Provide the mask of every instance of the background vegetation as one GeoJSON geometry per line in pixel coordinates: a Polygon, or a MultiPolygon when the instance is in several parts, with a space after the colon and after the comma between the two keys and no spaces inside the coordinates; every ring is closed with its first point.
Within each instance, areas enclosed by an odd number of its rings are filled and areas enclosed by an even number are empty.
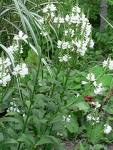
{"type": "MultiPolygon", "coordinates": [[[[23,54],[14,54],[15,65],[19,62],[24,62],[28,65],[29,73],[24,79],[19,76],[13,77],[6,87],[0,87],[0,150],[64,150],[68,148],[78,150],[109,150],[109,145],[112,145],[113,137],[113,133],[108,134],[104,134],[104,128],[106,124],[110,124],[112,129],[113,114],[112,81],[113,74],[111,70],[106,69],[102,67],[102,62],[108,58],[112,60],[113,56],[113,0],[61,0],[54,1],[40,0],[0,0],[0,50],[1,58],[8,56],[13,63],[12,55],[6,49],[15,43],[14,36],[18,34],[20,30],[28,36],[28,40],[20,40],[20,47],[22,44],[23,50],[23,54]],[[65,15],[70,11],[72,7],[78,4],[89,20],[89,21],[92,26],[92,37],[94,40],[94,49],[89,48],[85,55],[82,57],[76,53],[75,54],[69,53],[73,59],[73,60],[66,64],[60,63],[58,59],[59,55],[57,44],[58,39],[62,37],[62,32],[65,30],[66,26],[59,28],[53,25],[49,16],[45,22],[44,26],[40,23],[43,15],[42,9],[47,4],[53,2],[58,8],[58,14],[65,15]],[[102,83],[106,89],[103,95],[94,95],[93,90],[92,82],[86,80],[87,78],[88,73],[94,73],[97,83],[102,83]],[[92,125],[94,122],[88,122],[87,119],[88,113],[100,118],[100,122],[92,125]],[[99,108],[94,108],[91,103],[93,100],[99,102],[102,106],[99,108]],[[80,84],[83,80],[88,82],[87,85],[80,84]],[[47,32],[50,34],[44,36],[42,35],[47,32]],[[100,15],[101,9],[103,9],[103,14],[100,15]],[[103,19],[104,25],[100,24],[103,19]]],[[[11,71],[14,66],[12,65],[10,69],[11,71]]]]}

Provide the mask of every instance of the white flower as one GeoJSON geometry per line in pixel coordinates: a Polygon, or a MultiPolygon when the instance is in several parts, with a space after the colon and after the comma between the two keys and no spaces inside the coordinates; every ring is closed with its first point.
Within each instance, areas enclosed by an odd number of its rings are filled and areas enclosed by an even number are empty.
{"type": "Polygon", "coordinates": [[[66,49],[70,48],[70,46],[69,42],[65,42],[65,40],[62,44],[62,49],[66,49]]]}
{"type": "Polygon", "coordinates": [[[64,18],[63,17],[59,17],[59,23],[61,23],[61,24],[65,22],[64,18]]]}
{"type": "Polygon", "coordinates": [[[103,62],[103,67],[107,67],[109,64],[109,59],[105,60],[103,62]]]}
{"type": "Polygon", "coordinates": [[[19,72],[21,77],[25,77],[25,75],[28,75],[28,69],[25,63],[22,63],[21,69],[20,72],[19,72]]]}
{"type": "Polygon", "coordinates": [[[23,117],[25,117],[26,116],[24,112],[23,117]]]}
{"type": "Polygon", "coordinates": [[[69,49],[71,46],[68,41],[66,42],[67,41],[62,41],[58,40],[57,45],[58,48],[61,49],[66,50],[64,49],[69,49]]]}
{"type": "MultiPolygon", "coordinates": [[[[92,28],[90,24],[87,24],[86,28],[85,29],[85,33],[86,37],[90,36],[91,32],[91,28],[92,28]]],[[[91,46],[93,44],[94,46],[94,42],[92,40],[91,43],[92,41],[91,46]]]]}
{"type": "MultiPolygon", "coordinates": [[[[23,53],[23,49],[22,45],[19,45],[19,41],[18,43],[19,37],[17,41],[16,39],[16,43],[15,43],[11,46],[7,48],[8,52],[12,54],[14,54],[14,52],[19,51],[21,53],[23,53]]],[[[15,38],[15,37],[14,36],[14,38],[15,38]]]]}
{"type": "Polygon", "coordinates": [[[74,12],[79,13],[81,12],[81,11],[80,7],[76,6],[72,8],[72,12],[76,13],[74,12]]]}
{"type": "Polygon", "coordinates": [[[94,89],[94,93],[97,95],[101,95],[103,92],[103,88],[101,87],[96,87],[98,88],[94,89]]]}
{"type": "Polygon", "coordinates": [[[6,68],[11,65],[11,62],[9,58],[6,58],[4,61],[5,68],[6,68]]]}
{"type": "Polygon", "coordinates": [[[59,61],[62,62],[68,62],[71,57],[67,54],[61,57],[59,57],[59,61]]]}
{"type": "Polygon", "coordinates": [[[59,19],[58,17],[54,17],[53,23],[58,23],[59,19]]]}
{"type": "Polygon", "coordinates": [[[20,111],[17,106],[16,103],[12,102],[10,102],[10,106],[11,105],[8,109],[7,112],[16,112],[20,113],[20,111]]]}
{"type": "Polygon", "coordinates": [[[112,127],[108,124],[106,124],[104,125],[105,129],[104,127],[104,132],[105,134],[109,134],[112,130],[112,127]]]}
{"type": "Polygon", "coordinates": [[[77,48],[81,48],[82,44],[80,40],[76,41],[72,43],[75,44],[77,48]]]}
{"type": "Polygon", "coordinates": [[[100,108],[101,106],[101,105],[98,101],[94,103],[96,104],[95,105],[96,109],[100,108]]]}
{"type": "Polygon", "coordinates": [[[96,117],[95,120],[96,123],[99,123],[100,122],[100,118],[98,117],[96,117]]]}
{"type": "Polygon", "coordinates": [[[56,6],[53,4],[49,4],[45,6],[42,11],[44,13],[51,12],[55,12],[56,10],[56,6]]]}
{"type": "Polygon", "coordinates": [[[108,59],[103,61],[103,67],[108,67],[110,69],[108,70],[113,70],[113,59],[112,61],[109,57],[108,59]]]}
{"type": "Polygon", "coordinates": [[[104,89],[104,86],[103,88],[102,83],[98,84],[97,84],[94,90],[94,93],[97,95],[101,95],[103,93],[104,89]]]}
{"type": "Polygon", "coordinates": [[[63,136],[63,134],[58,132],[57,131],[57,136],[63,136]]]}
{"type": "Polygon", "coordinates": [[[13,70],[12,74],[16,76],[19,75],[22,77],[26,77],[24,76],[28,74],[28,69],[25,63],[21,63],[23,64],[18,64],[13,70]]]}
{"type": "Polygon", "coordinates": [[[59,49],[62,48],[62,41],[58,40],[57,45],[57,46],[59,49]]]}
{"type": "Polygon", "coordinates": [[[77,92],[76,97],[79,97],[81,95],[78,93],[77,92]]]}
{"type": "Polygon", "coordinates": [[[43,32],[39,33],[45,37],[48,36],[48,32],[44,31],[46,32],[41,31],[43,32]]]}
{"type": "Polygon", "coordinates": [[[18,40],[16,41],[21,40],[27,41],[25,40],[29,37],[21,31],[19,31],[18,35],[16,35],[14,36],[14,40],[18,40]]]}
{"type": "Polygon", "coordinates": [[[72,41],[73,45],[74,45],[78,48],[76,49],[78,53],[79,52],[81,56],[85,56],[84,55],[87,49],[87,45],[86,41],[82,40],[83,41],[79,40],[75,40],[77,41],[72,41]]]}
{"type": "Polygon", "coordinates": [[[21,31],[19,31],[18,38],[19,36],[19,39],[25,40],[29,37],[21,31]]]}
{"type": "Polygon", "coordinates": [[[94,42],[91,38],[89,45],[90,48],[93,48],[94,46],[94,42]]]}
{"type": "Polygon", "coordinates": [[[78,14],[74,15],[76,14],[71,14],[70,18],[70,22],[74,24],[80,24],[81,22],[80,15],[78,14]]]}
{"type": "Polygon", "coordinates": [[[42,11],[43,13],[47,13],[48,11],[48,7],[46,7],[48,6],[44,7],[42,11]]]}
{"type": "Polygon", "coordinates": [[[40,17],[42,18],[38,18],[38,22],[41,24],[44,24],[44,18],[40,17]]]}
{"type": "Polygon", "coordinates": [[[0,58],[0,85],[5,86],[6,86],[9,81],[11,81],[10,71],[9,70],[11,63],[10,59],[9,58],[3,59],[5,58],[0,58]]]}
{"type": "Polygon", "coordinates": [[[7,48],[8,52],[12,54],[15,52],[13,51],[15,51],[13,46],[11,46],[7,48]]]}
{"type": "Polygon", "coordinates": [[[92,116],[93,115],[89,114],[87,116],[87,121],[91,121],[92,120],[92,116]]]}
{"type": "Polygon", "coordinates": [[[100,119],[101,118],[97,117],[92,116],[94,115],[88,114],[86,118],[87,118],[87,121],[93,121],[93,126],[95,123],[99,123],[100,121],[100,119]]]}
{"type": "Polygon", "coordinates": [[[68,22],[70,21],[70,16],[67,14],[65,17],[65,21],[68,22]]]}
{"type": "Polygon", "coordinates": [[[63,121],[67,122],[68,124],[71,120],[71,115],[67,115],[69,116],[63,116],[63,121]]]}
{"type": "Polygon", "coordinates": [[[53,12],[50,13],[51,18],[54,18],[55,17],[55,13],[53,12]]]}
{"type": "Polygon", "coordinates": [[[94,80],[93,84],[96,88],[97,85],[97,82],[95,81],[94,80]]]}
{"type": "Polygon", "coordinates": [[[69,29],[64,31],[65,36],[71,35],[72,38],[75,34],[73,29],[69,29]]]}
{"type": "Polygon", "coordinates": [[[19,64],[14,68],[13,67],[13,71],[12,74],[16,76],[17,75],[18,75],[21,68],[19,64]]]}
{"type": "Polygon", "coordinates": [[[50,11],[53,12],[57,10],[55,5],[54,4],[50,4],[49,7],[50,11]]]}
{"type": "Polygon", "coordinates": [[[9,81],[11,81],[11,77],[10,74],[5,75],[7,76],[2,77],[2,85],[5,86],[6,86],[9,81]]]}
{"type": "Polygon", "coordinates": [[[95,80],[95,75],[93,73],[89,73],[86,78],[90,81],[95,81],[96,79],[95,80]]]}
{"type": "Polygon", "coordinates": [[[86,81],[82,81],[81,84],[84,85],[88,83],[86,81]]]}
{"type": "Polygon", "coordinates": [[[113,61],[111,60],[110,59],[108,68],[111,70],[113,70],[113,61]]]}
{"type": "Polygon", "coordinates": [[[93,82],[94,88],[95,86],[94,93],[97,95],[101,95],[104,91],[105,90],[102,84],[103,83],[99,83],[99,84],[95,81],[93,82]]]}

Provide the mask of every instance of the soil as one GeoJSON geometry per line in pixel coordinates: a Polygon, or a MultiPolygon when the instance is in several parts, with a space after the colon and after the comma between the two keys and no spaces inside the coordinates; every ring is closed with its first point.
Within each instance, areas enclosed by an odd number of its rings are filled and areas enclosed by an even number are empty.
{"type": "MultiPolygon", "coordinates": [[[[66,149],[67,150],[73,150],[74,148],[74,144],[70,141],[66,141],[64,142],[66,149]]],[[[113,150],[113,149],[112,148],[112,150],[113,150]]]]}

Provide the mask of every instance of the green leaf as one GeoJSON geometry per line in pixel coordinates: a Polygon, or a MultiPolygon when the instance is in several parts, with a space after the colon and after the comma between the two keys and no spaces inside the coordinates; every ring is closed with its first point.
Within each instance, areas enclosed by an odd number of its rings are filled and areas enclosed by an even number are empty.
{"type": "Polygon", "coordinates": [[[18,142],[14,139],[7,139],[6,141],[5,139],[5,144],[17,144],[18,142]]]}
{"type": "Polygon", "coordinates": [[[25,143],[27,145],[33,145],[34,143],[33,135],[26,133],[28,134],[22,134],[18,139],[18,141],[25,143]]]}
{"type": "Polygon", "coordinates": [[[100,66],[96,66],[94,67],[89,71],[93,73],[94,73],[96,77],[97,77],[103,74],[104,72],[104,68],[100,66]]]}
{"type": "Polygon", "coordinates": [[[80,102],[75,105],[79,110],[86,111],[87,112],[89,108],[89,105],[85,102],[80,102]]]}
{"type": "Polygon", "coordinates": [[[9,117],[5,117],[0,119],[2,120],[0,121],[7,122],[12,122],[19,123],[19,120],[17,118],[9,117]]]}
{"type": "Polygon", "coordinates": [[[113,0],[107,0],[110,5],[113,5],[113,0]]]}
{"type": "Polygon", "coordinates": [[[58,139],[53,136],[45,136],[41,137],[41,138],[36,144],[36,146],[40,145],[49,144],[54,144],[59,145],[59,143],[58,139]]]}
{"type": "Polygon", "coordinates": [[[87,127],[87,131],[88,135],[90,141],[94,144],[98,143],[102,138],[103,136],[103,125],[101,124],[95,124],[97,125],[93,125],[89,127],[87,127]]]}
{"type": "Polygon", "coordinates": [[[108,75],[103,75],[105,76],[102,76],[100,80],[103,84],[103,86],[109,87],[111,84],[112,80],[112,76],[108,75]]]}
{"type": "Polygon", "coordinates": [[[2,132],[0,132],[0,142],[4,140],[4,137],[2,132]]]}
{"type": "Polygon", "coordinates": [[[28,108],[30,107],[31,103],[28,99],[25,103],[28,108]]]}
{"type": "Polygon", "coordinates": [[[4,106],[5,107],[7,107],[8,103],[10,99],[10,97],[12,94],[14,90],[14,88],[10,88],[5,94],[3,97],[2,102],[3,100],[4,106]]]}
{"type": "Polygon", "coordinates": [[[80,150],[85,150],[84,146],[81,142],[80,145],[80,150]]]}
{"type": "MultiPolygon", "coordinates": [[[[10,122],[17,123],[17,124],[22,130],[23,126],[23,118],[22,120],[23,117],[19,115],[18,116],[16,112],[9,112],[7,115],[6,117],[2,118],[1,117],[1,122],[10,122]],[[9,116],[8,115],[11,115],[11,117],[9,116]]],[[[16,127],[17,127],[17,126],[16,125],[16,127]]]]}
{"type": "Polygon", "coordinates": [[[66,122],[66,126],[70,133],[77,133],[79,128],[78,125],[77,118],[74,117],[76,116],[72,116],[70,119],[70,122],[66,122]]]}

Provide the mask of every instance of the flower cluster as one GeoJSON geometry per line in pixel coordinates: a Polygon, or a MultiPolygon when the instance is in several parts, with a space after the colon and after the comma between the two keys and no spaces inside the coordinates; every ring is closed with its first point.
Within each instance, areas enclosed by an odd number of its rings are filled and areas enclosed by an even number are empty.
{"type": "Polygon", "coordinates": [[[99,123],[100,122],[100,118],[98,117],[96,117],[90,114],[88,114],[87,117],[87,121],[92,121],[93,126],[95,123],[99,123]]]}
{"type": "Polygon", "coordinates": [[[109,70],[113,70],[113,59],[112,61],[109,57],[107,60],[104,60],[103,65],[103,67],[109,68],[109,70]]]}
{"type": "MultiPolygon", "coordinates": [[[[99,123],[100,122],[100,118],[98,117],[93,116],[92,114],[88,114],[86,118],[87,118],[87,121],[92,123],[93,126],[95,123],[99,123]]],[[[105,124],[104,127],[103,131],[104,129],[103,133],[104,131],[104,134],[110,134],[112,130],[112,128],[109,124],[105,124]]]]}
{"type": "Polygon", "coordinates": [[[17,65],[13,70],[12,74],[16,76],[19,75],[22,77],[26,77],[24,76],[28,74],[28,69],[25,63],[20,63],[22,64],[17,64],[17,65]]]}
{"type": "Polygon", "coordinates": [[[15,112],[20,114],[24,117],[25,117],[25,113],[23,113],[23,111],[19,108],[15,102],[10,102],[9,108],[7,110],[8,114],[10,112],[15,112]]]}
{"type": "MultiPolygon", "coordinates": [[[[12,75],[16,76],[19,75],[21,77],[26,77],[24,76],[28,74],[28,69],[26,64],[24,63],[16,64],[15,68],[14,65],[12,69],[11,64],[11,62],[9,58],[0,57],[0,85],[5,86],[8,84],[9,81],[10,83],[12,75]]],[[[22,48],[20,44],[19,43],[20,40],[24,40],[24,41],[29,37],[21,31],[20,30],[19,34],[14,36],[14,41],[13,45],[7,48],[8,52],[12,54],[13,56],[15,52],[19,51],[20,48],[22,51],[22,48]]],[[[14,61],[16,62],[15,59],[14,61]]]]}
{"type": "Polygon", "coordinates": [[[91,103],[95,108],[95,110],[101,107],[101,105],[98,101],[96,102],[92,101],[91,103]]]}
{"type": "Polygon", "coordinates": [[[20,113],[20,111],[17,106],[16,103],[12,102],[10,102],[10,106],[7,111],[8,112],[16,112],[20,113]]]}
{"type": "MultiPolygon", "coordinates": [[[[84,56],[85,53],[88,47],[93,48],[94,44],[93,40],[89,37],[91,37],[91,26],[88,19],[86,18],[84,14],[78,6],[76,6],[72,8],[72,10],[71,14],[67,14],[65,17],[59,17],[61,16],[55,17],[54,18],[53,22],[55,23],[62,24],[60,23],[64,24],[63,23],[67,24],[68,28],[68,29],[64,31],[64,35],[63,35],[64,37],[68,35],[72,36],[70,41],[65,41],[66,44],[66,42],[70,43],[68,47],[66,48],[69,49],[72,51],[76,51],[80,53],[80,55],[84,56]],[[79,38],[76,36],[79,32],[80,33],[79,38]],[[72,30],[73,25],[75,25],[75,29],[73,28],[72,30]]],[[[57,47],[61,49],[63,48],[61,47],[57,47]]],[[[64,41],[61,42],[64,43],[64,41]]]]}
{"type": "MultiPolygon", "coordinates": [[[[91,38],[91,32],[92,28],[91,25],[85,15],[82,11],[80,7],[77,4],[76,6],[72,8],[71,12],[65,15],[66,16],[61,16],[59,13],[56,17],[55,13],[56,11],[57,10],[55,5],[51,4],[49,4],[43,8],[43,13],[50,13],[48,14],[54,13],[54,15],[49,15],[53,17],[51,17],[51,21],[53,25],[54,26],[59,28],[63,26],[63,25],[65,26],[65,30],[63,31],[61,39],[60,38],[57,42],[57,48],[64,51],[60,51],[64,56],[68,54],[70,53],[68,52],[76,52],[83,56],[85,55],[85,53],[89,47],[92,48],[93,48],[94,44],[94,42],[91,38]]],[[[60,61],[60,59],[59,58],[59,61],[62,62],[64,61],[60,61]]]]}
{"type": "MultiPolygon", "coordinates": [[[[103,94],[104,90],[105,90],[102,84],[103,83],[99,83],[99,85],[96,81],[95,75],[93,73],[89,73],[86,78],[88,80],[93,82],[94,88],[95,86],[94,92],[96,95],[100,95],[103,94]]],[[[87,84],[87,82],[84,83],[87,84]]]]}
{"type": "Polygon", "coordinates": [[[19,31],[18,35],[16,35],[14,36],[14,40],[18,41],[21,40],[25,41],[28,37],[28,36],[21,31],[19,31]]]}
{"type": "Polygon", "coordinates": [[[90,81],[95,81],[96,79],[95,80],[95,75],[93,73],[89,73],[89,75],[88,73],[86,79],[90,81]]]}
{"type": "Polygon", "coordinates": [[[59,61],[62,62],[68,62],[71,57],[67,54],[66,54],[63,56],[59,57],[59,61]]]}
{"type": "Polygon", "coordinates": [[[19,31],[18,35],[15,35],[13,39],[14,43],[10,46],[7,48],[8,52],[12,53],[10,54],[15,54],[13,53],[20,51],[18,52],[23,53],[23,48],[21,44],[20,46],[20,41],[22,40],[23,41],[27,41],[25,40],[29,37],[21,31],[19,31]]]}
{"type": "Polygon", "coordinates": [[[67,42],[65,41],[60,41],[60,39],[57,44],[57,47],[60,49],[64,49],[62,50],[68,49],[72,46],[70,44],[67,40],[67,42]]]}
{"type": "Polygon", "coordinates": [[[11,79],[10,70],[9,71],[11,63],[11,62],[9,58],[5,58],[7,59],[1,57],[0,60],[0,85],[5,86],[6,86],[11,79]]]}
{"type": "MultiPolygon", "coordinates": [[[[28,36],[21,31],[19,31],[18,35],[15,35],[13,39],[14,39],[14,45],[10,46],[13,47],[14,52],[13,50],[12,53],[13,51],[12,55],[15,51],[19,51],[20,49],[20,53],[24,52],[21,50],[23,49],[21,44],[20,46],[20,43],[21,39],[22,41],[26,41],[28,37],[28,36]],[[15,48],[16,46],[16,50],[15,48]]],[[[17,65],[13,68],[12,75],[18,76],[19,75],[21,77],[26,77],[24,76],[28,74],[28,69],[26,64],[25,63],[21,63],[19,64],[15,64],[17,65]]]]}
{"type": "Polygon", "coordinates": [[[48,4],[43,8],[42,12],[46,14],[51,16],[52,17],[56,16],[55,15],[55,11],[57,10],[55,5],[51,3],[49,4],[48,4]]]}
{"type": "Polygon", "coordinates": [[[94,91],[95,94],[97,95],[101,95],[103,93],[104,89],[103,85],[102,84],[102,83],[97,84],[95,80],[95,82],[93,84],[95,88],[94,91]]]}
{"type": "Polygon", "coordinates": [[[70,28],[70,29],[65,30],[64,32],[65,36],[69,36],[74,37],[75,33],[75,31],[74,30],[70,28]]]}

